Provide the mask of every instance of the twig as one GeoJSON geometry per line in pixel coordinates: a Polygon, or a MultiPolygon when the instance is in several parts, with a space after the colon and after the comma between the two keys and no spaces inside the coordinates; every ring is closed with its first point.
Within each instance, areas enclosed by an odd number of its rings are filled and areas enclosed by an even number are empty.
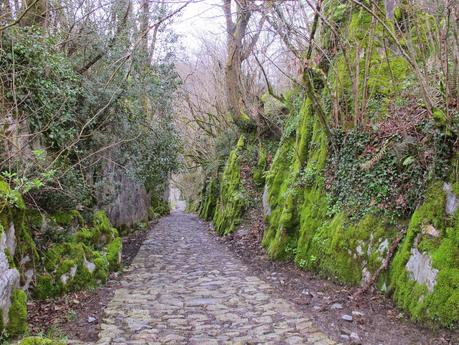
{"type": "Polygon", "coordinates": [[[9,24],[1,28],[0,27],[0,32],[4,31],[4,30],[17,24],[18,24],[29,11],[31,8],[35,6],[35,4],[40,0],[35,0],[31,5],[26,8],[16,20],[9,24]]]}
{"type": "Polygon", "coordinates": [[[405,227],[393,241],[390,246],[387,253],[386,257],[380,266],[369,280],[359,289],[352,295],[352,299],[357,299],[372,286],[373,286],[379,277],[381,273],[387,269],[396,250],[398,246],[402,240],[405,236],[407,230],[405,227]]]}

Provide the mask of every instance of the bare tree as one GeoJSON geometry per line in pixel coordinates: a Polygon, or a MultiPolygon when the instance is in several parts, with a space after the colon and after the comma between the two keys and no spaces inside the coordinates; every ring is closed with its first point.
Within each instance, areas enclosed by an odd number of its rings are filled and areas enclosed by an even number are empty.
{"type": "Polygon", "coordinates": [[[244,93],[241,80],[242,78],[242,64],[249,56],[253,50],[258,40],[266,18],[263,14],[257,24],[256,30],[249,40],[248,35],[249,22],[259,7],[255,2],[247,0],[238,1],[224,0],[223,7],[226,25],[227,47],[227,54],[225,70],[226,91],[229,109],[235,123],[240,125],[244,125],[244,120],[248,120],[247,115],[247,105],[245,101],[246,96],[244,93]],[[236,8],[235,14],[232,13],[232,5],[234,4],[236,8]]]}

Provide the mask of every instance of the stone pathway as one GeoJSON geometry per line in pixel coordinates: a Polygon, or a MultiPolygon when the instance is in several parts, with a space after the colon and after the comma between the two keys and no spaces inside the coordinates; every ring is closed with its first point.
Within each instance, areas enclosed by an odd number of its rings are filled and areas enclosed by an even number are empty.
{"type": "Polygon", "coordinates": [[[316,328],[309,317],[296,309],[295,305],[277,296],[270,285],[250,274],[248,268],[235,257],[231,252],[208,233],[205,225],[194,216],[181,213],[175,213],[160,221],[150,233],[130,267],[123,277],[120,288],[116,291],[113,299],[107,307],[98,344],[258,344],[308,344],[325,345],[336,344],[316,328]]]}

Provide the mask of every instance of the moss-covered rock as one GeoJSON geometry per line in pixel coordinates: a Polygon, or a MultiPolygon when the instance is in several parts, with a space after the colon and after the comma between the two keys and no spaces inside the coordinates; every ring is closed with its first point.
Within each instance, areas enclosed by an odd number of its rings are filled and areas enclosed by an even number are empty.
{"type": "Polygon", "coordinates": [[[94,269],[88,268],[88,264],[92,258],[93,254],[92,250],[83,243],[64,243],[52,246],[46,254],[44,263],[46,271],[38,276],[36,287],[34,291],[35,296],[41,299],[57,296],[65,292],[77,290],[89,285],[94,286],[96,283],[91,274],[94,269]]]}
{"type": "Polygon", "coordinates": [[[0,286],[0,332],[4,331],[11,336],[17,336],[24,333],[27,329],[27,306],[26,308],[27,297],[21,287],[27,289],[32,278],[35,265],[38,261],[38,255],[35,243],[30,233],[27,218],[27,211],[21,196],[15,191],[11,190],[8,184],[0,178],[0,274],[2,282],[0,286]]]}
{"type": "Polygon", "coordinates": [[[311,113],[311,102],[307,99],[303,104],[298,115],[294,114],[293,116],[299,116],[300,121],[297,124],[294,133],[296,133],[296,139],[285,136],[275,156],[270,170],[266,176],[266,180],[268,196],[268,203],[271,209],[271,213],[267,219],[268,225],[263,238],[263,244],[267,249],[268,253],[271,257],[285,259],[294,257],[296,250],[300,220],[299,214],[300,210],[300,206],[303,202],[303,196],[300,176],[307,164],[310,152],[311,137],[313,137],[314,125],[314,119],[311,113]]]}
{"type": "Polygon", "coordinates": [[[104,210],[99,210],[94,213],[93,222],[93,227],[95,231],[93,232],[98,233],[99,237],[97,241],[96,245],[105,245],[113,240],[118,237],[118,233],[117,229],[113,227],[107,215],[104,210]]]}
{"type": "Polygon", "coordinates": [[[121,261],[122,241],[120,237],[117,237],[112,241],[105,247],[107,262],[108,260],[110,270],[115,271],[119,269],[120,267],[121,261]]]}
{"type": "Polygon", "coordinates": [[[395,257],[391,266],[390,275],[391,287],[394,299],[399,306],[407,311],[416,320],[427,320],[436,321],[445,326],[453,327],[459,325],[459,213],[456,209],[453,215],[448,215],[445,210],[447,198],[442,181],[437,181],[430,186],[425,202],[416,210],[411,218],[405,239],[395,257]]]}
{"type": "MultiPolygon", "coordinates": [[[[293,260],[300,267],[313,270],[340,282],[355,285],[367,282],[387,257],[390,245],[399,234],[399,229],[409,223],[406,236],[397,251],[389,271],[382,272],[376,285],[381,290],[393,293],[394,300],[416,320],[431,320],[445,326],[457,327],[459,318],[459,211],[452,212],[447,198],[453,194],[456,205],[459,198],[459,182],[451,178],[447,193],[441,181],[433,182],[424,200],[417,195],[423,194],[427,184],[436,179],[444,179],[450,170],[447,166],[453,146],[450,139],[439,133],[442,143],[421,153],[411,147],[411,134],[396,123],[391,111],[396,114],[413,110],[421,93],[415,75],[399,47],[408,48],[403,37],[408,35],[415,45],[409,49],[415,60],[424,65],[435,47],[429,48],[426,37],[432,25],[432,16],[415,6],[405,9],[402,2],[396,5],[394,13],[376,21],[367,10],[350,2],[335,0],[326,0],[324,4],[324,13],[332,24],[333,32],[328,26],[320,28],[319,36],[329,55],[317,64],[311,60],[308,70],[314,80],[306,85],[313,88],[318,101],[299,97],[289,104],[290,117],[285,121],[283,135],[268,172],[264,146],[258,148],[258,163],[251,170],[254,184],[265,185],[263,198],[266,226],[262,242],[271,258],[293,260]],[[349,40],[341,41],[335,36],[336,30],[349,40]],[[408,18],[412,23],[411,29],[406,27],[408,18]],[[326,121],[332,130],[323,127],[326,121]],[[393,36],[387,30],[395,31],[393,36]]],[[[245,192],[241,180],[241,149],[244,144],[240,141],[229,157],[222,175],[209,181],[203,190],[199,212],[201,217],[213,220],[218,234],[227,234],[235,230],[243,213],[245,192]]],[[[429,131],[433,123],[440,127],[447,125],[446,112],[433,108],[433,118],[418,124],[414,131],[429,131]]],[[[420,142],[425,150],[428,141],[436,142],[435,134],[420,142]]],[[[378,1],[380,10],[384,8],[382,1],[378,1]]]]}
{"type": "Polygon", "coordinates": [[[257,186],[263,186],[265,183],[265,174],[267,166],[267,152],[265,147],[260,143],[257,153],[258,153],[258,158],[256,167],[252,170],[253,181],[254,181],[257,186]]]}
{"type": "Polygon", "coordinates": [[[15,289],[11,297],[11,305],[9,309],[9,322],[6,328],[8,335],[15,337],[24,334],[28,330],[27,317],[27,296],[25,292],[19,289],[15,289]]]}
{"type": "Polygon", "coordinates": [[[268,196],[267,201],[271,212],[267,219],[267,226],[263,238],[263,246],[267,248],[269,254],[273,257],[280,258],[285,257],[286,253],[285,249],[287,245],[286,241],[287,233],[292,233],[291,229],[285,227],[287,218],[292,218],[290,213],[286,210],[284,206],[289,198],[292,202],[292,196],[289,196],[293,193],[290,168],[293,159],[294,149],[293,141],[289,139],[283,142],[279,148],[273,160],[272,166],[266,177],[267,193],[268,196]]]}
{"type": "Polygon", "coordinates": [[[198,210],[198,213],[201,218],[209,221],[213,219],[215,213],[215,209],[218,201],[220,188],[219,187],[219,179],[215,177],[209,177],[206,181],[200,197],[200,202],[198,210]]]}
{"type": "Polygon", "coordinates": [[[82,216],[78,210],[71,210],[69,211],[61,212],[54,214],[51,218],[59,225],[68,227],[73,226],[80,226],[84,225],[84,220],[82,216]]]}
{"type": "MultiPolygon", "coordinates": [[[[322,224],[317,228],[306,248],[300,246],[295,260],[299,266],[310,268],[338,281],[353,285],[358,285],[368,280],[380,266],[387,253],[389,245],[396,233],[393,229],[386,227],[381,221],[372,215],[368,215],[355,224],[349,222],[344,214],[340,213],[322,224]]],[[[381,276],[380,287],[386,286],[385,276],[381,276]]]]}
{"type": "Polygon", "coordinates": [[[106,281],[110,271],[118,270],[120,268],[121,258],[122,240],[118,235],[118,231],[112,226],[104,211],[98,211],[94,214],[92,227],[88,228],[82,228],[76,232],[70,241],[52,245],[44,255],[44,266],[37,278],[37,282],[34,289],[34,295],[40,299],[44,299],[57,296],[70,291],[80,290],[89,287],[93,287],[106,281]]]}
{"type": "Polygon", "coordinates": [[[92,227],[83,227],[77,232],[73,235],[73,240],[76,242],[81,242],[93,247],[97,249],[101,249],[119,236],[117,229],[112,226],[104,210],[100,210],[95,212],[93,218],[92,227]]]}
{"type": "MultiPolygon", "coordinates": [[[[9,336],[16,337],[27,332],[27,295],[25,291],[33,284],[33,295],[42,299],[57,296],[70,291],[74,291],[94,286],[107,280],[110,271],[119,269],[120,265],[122,242],[117,231],[111,224],[104,211],[97,211],[94,215],[92,224],[79,230],[71,235],[61,236],[58,243],[41,242],[39,251],[32,235],[38,233],[42,236],[47,225],[52,224],[67,231],[70,227],[75,230],[85,224],[78,211],[72,211],[56,214],[50,217],[35,210],[27,210],[21,197],[17,192],[11,190],[6,182],[0,179],[0,274],[2,278],[0,289],[0,332],[5,331],[9,336]]],[[[46,238],[51,242],[56,238],[46,238]]]]}
{"type": "Polygon", "coordinates": [[[244,137],[241,136],[235,149],[231,151],[230,155],[224,169],[221,179],[220,191],[213,219],[216,232],[221,235],[226,235],[235,231],[241,220],[242,214],[247,202],[244,188],[241,182],[240,171],[239,153],[244,148],[244,137]]]}
{"type": "MultiPolygon", "coordinates": [[[[268,199],[271,213],[266,219],[267,225],[263,239],[263,244],[271,257],[283,259],[294,259],[297,266],[314,270],[337,281],[357,285],[368,279],[379,267],[386,254],[389,244],[396,233],[394,229],[385,225],[384,220],[372,215],[368,215],[357,222],[351,222],[343,212],[332,215],[328,215],[329,199],[324,187],[324,171],[328,155],[328,141],[321,123],[314,114],[311,103],[307,99],[300,110],[300,119],[296,128],[296,139],[285,137],[277,152],[270,170],[267,174],[268,199]]],[[[384,275],[381,279],[380,286],[386,284],[384,275]]]]}
{"type": "Polygon", "coordinates": [[[119,237],[109,243],[102,252],[95,250],[83,243],[68,242],[55,245],[50,248],[45,256],[45,271],[40,273],[37,278],[37,282],[33,291],[35,296],[40,299],[45,299],[57,296],[67,292],[80,290],[89,287],[93,287],[106,281],[110,270],[115,270],[119,269],[120,262],[121,240],[119,237]]]}

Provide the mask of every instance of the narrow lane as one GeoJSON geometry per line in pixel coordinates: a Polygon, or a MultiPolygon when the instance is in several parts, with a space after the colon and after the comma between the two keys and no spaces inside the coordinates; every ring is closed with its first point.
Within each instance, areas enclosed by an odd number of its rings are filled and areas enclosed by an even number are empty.
{"type": "Polygon", "coordinates": [[[176,212],[160,221],[150,233],[128,271],[123,276],[121,287],[116,291],[113,299],[107,307],[98,344],[265,344],[306,344],[327,345],[336,344],[314,326],[310,317],[297,309],[294,304],[277,296],[272,286],[250,274],[248,268],[225,247],[214,239],[207,231],[205,225],[192,215],[176,212]]]}

